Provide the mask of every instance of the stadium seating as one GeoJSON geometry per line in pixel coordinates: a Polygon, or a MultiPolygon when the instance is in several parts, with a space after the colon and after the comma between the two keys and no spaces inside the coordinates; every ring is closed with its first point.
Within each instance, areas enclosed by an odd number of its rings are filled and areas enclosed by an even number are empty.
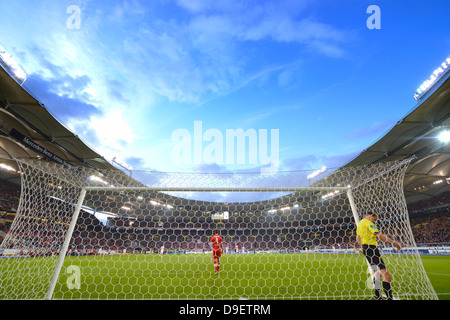
{"type": "MultiPolygon", "coordinates": [[[[207,216],[186,217],[176,213],[165,221],[160,221],[160,217],[154,218],[150,217],[131,222],[125,218],[109,218],[106,224],[101,222],[94,216],[82,210],[70,244],[69,254],[95,254],[101,252],[101,249],[123,253],[158,252],[163,245],[167,252],[175,253],[189,251],[201,252],[210,250],[207,239],[212,235],[211,226],[207,216]]],[[[284,216],[279,216],[272,219],[259,219],[260,213],[254,212],[251,217],[232,217],[228,220],[221,222],[222,233],[229,252],[234,252],[236,245],[247,252],[259,250],[302,250],[307,246],[318,248],[347,248],[349,243],[355,243],[355,225],[352,221],[343,219],[323,219],[307,225],[299,219],[288,219],[284,216]],[[315,240],[314,235],[318,233],[322,235],[315,240]]],[[[436,199],[419,202],[408,206],[414,236],[417,244],[450,244],[450,192],[446,192],[436,199]]],[[[0,180],[0,244],[10,227],[20,200],[20,188],[0,180]]],[[[41,242],[52,241],[59,229],[42,221],[36,231],[41,242]]]]}

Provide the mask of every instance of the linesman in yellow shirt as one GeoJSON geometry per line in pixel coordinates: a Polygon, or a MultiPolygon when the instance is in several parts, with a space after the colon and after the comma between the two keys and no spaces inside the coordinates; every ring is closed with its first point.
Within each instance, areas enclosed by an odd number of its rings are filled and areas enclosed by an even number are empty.
{"type": "MultiPolygon", "coordinates": [[[[401,245],[396,241],[390,238],[384,234],[380,233],[375,224],[378,218],[377,214],[372,212],[368,212],[365,217],[358,223],[357,230],[357,241],[362,248],[365,256],[370,265],[373,270],[379,269],[379,273],[382,278],[382,286],[386,294],[388,301],[393,299],[391,287],[391,276],[381,257],[377,240],[389,243],[395,246],[397,250],[401,250],[401,245]]],[[[380,286],[377,286],[374,278],[375,290],[375,299],[382,300],[381,291],[380,286]]]]}

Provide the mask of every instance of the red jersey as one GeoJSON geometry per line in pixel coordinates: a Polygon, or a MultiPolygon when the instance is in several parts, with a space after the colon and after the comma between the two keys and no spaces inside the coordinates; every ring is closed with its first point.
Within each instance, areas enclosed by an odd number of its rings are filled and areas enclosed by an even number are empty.
{"type": "Polygon", "coordinates": [[[216,249],[220,249],[220,245],[222,242],[222,237],[219,235],[216,235],[212,236],[211,240],[214,251],[216,249]]]}

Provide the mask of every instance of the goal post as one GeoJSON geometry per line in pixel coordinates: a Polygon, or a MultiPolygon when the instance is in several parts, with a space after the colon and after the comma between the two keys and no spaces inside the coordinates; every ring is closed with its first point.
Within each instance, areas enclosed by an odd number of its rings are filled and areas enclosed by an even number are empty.
{"type": "Polygon", "coordinates": [[[392,275],[394,296],[400,299],[438,299],[422,265],[411,230],[403,190],[403,177],[411,158],[402,161],[357,167],[341,167],[311,179],[311,171],[282,172],[268,175],[140,172],[132,179],[122,172],[66,167],[46,161],[17,160],[22,178],[20,203],[10,230],[0,246],[0,299],[312,299],[371,299],[373,295],[365,257],[351,247],[356,244],[356,224],[368,210],[379,213],[378,229],[403,244],[404,248],[399,253],[386,244],[381,243],[383,257],[392,275]],[[220,273],[214,273],[210,240],[214,230],[219,230],[224,242],[224,252],[220,259],[220,273]]]}
{"type": "Polygon", "coordinates": [[[82,188],[77,202],[74,211],[72,218],[68,227],[67,234],[58,256],[58,260],[56,264],[54,272],[52,276],[48,290],[44,298],[48,300],[52,298],[55,286],[60,274],[61,269],[64,262],[65,257],[76,225],[86,193],[86,189],[82,188]]]}

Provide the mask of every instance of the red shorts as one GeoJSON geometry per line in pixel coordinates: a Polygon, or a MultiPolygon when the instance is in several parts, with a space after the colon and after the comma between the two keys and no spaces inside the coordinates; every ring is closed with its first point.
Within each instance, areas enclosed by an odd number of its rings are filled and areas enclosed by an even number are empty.
{"type": "Polygon", "coordinates": [[[213,249],[213,259],[219,259],[221,256],[221,249],[213,249]]]}

